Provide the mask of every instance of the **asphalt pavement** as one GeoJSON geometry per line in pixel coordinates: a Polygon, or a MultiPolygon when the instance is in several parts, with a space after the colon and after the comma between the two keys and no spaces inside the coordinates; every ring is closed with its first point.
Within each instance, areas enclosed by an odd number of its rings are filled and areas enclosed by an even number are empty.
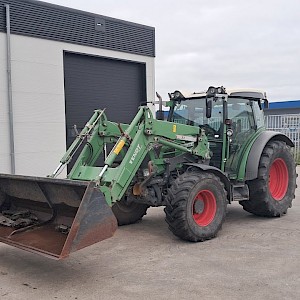
{"type": "MultiPolygon", "coordinates": [[[[293,205],[286,215],[280,218],[260,218],[245,212],[237,202],[229,205],[227,218],[222,229],[215,239],[201,243],[184,242],[172,235],[164,220],[163,208],[151,208],[141,222],[132,225],[120,227],[112,238],[72,254],[67,260],[55,261],[2,244],[0,244],[0,300],[13,299],[131,299],[263,299],[300,299],[300,189],[298,187],[293,205]]],[[[300,188],[300,177],[297,184],[300,188]]]]}

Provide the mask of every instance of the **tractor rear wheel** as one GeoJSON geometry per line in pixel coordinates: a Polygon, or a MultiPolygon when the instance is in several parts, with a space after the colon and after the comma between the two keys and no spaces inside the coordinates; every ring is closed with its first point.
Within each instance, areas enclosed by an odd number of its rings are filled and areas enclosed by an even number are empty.
{"type": "Polygon", "coordinates": [[[168,204],[165,209],[166,217],[166,221],[174,235],[184,240],[195,242],[203,241],[215,237],[221,228],[226,215],[227,203],[226,192],[223,184],[218,177],[210,173],[195,171],[187,171],[176,179],[168,191],[168,204]]]}
{"type": "Polygon", "coordinates": [[[258,173],[258,178],[248,182],[250,196],[250,200],[246,201],[241,201],[240,203],[246,211],[259,216],[270,217],[279,217],[286,213],[288,208],[292,206],[292,201],[295,197],[296,179],[297,176],[295,162],[289,146],[284,141],[269,141],[263,151],[260,159],[258,173]]]}
{"type": "Polygon", "coordinates": [[[134,202],[128,202],[126,197],[124,197],[124,198],[117,202],[113,204],[112,209],[113,212],[118,222],[118,226],[132,224],[140,220],[145,215],[147,210],[149,206],[145,204],[142,204],[134,202]]]}

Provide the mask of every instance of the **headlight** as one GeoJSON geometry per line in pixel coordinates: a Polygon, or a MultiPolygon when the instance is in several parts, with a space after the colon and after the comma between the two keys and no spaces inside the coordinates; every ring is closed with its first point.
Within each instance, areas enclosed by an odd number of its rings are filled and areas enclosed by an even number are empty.
{"type": "Polygon", "coordinates": [[[207,92],[207,96],[212,97],[216,95],[217,94],[226,94],[226,89],[222,86],[220,87],[216,87],[210,86],[207,91],[206,94],[207,92]]]}
{"type": "Polygon", "coordinates": [[[172,93],[169,93],[169,96],[170,100],[181,100],[185,99],[185,98],[180,91],[176,91],[172,93]]]}
{"type": "Polygon", "coordinates": [[[228,129],[226,133],[228,137],[234,136],[233,135],[233,130],[232,129],[228,129]]]}

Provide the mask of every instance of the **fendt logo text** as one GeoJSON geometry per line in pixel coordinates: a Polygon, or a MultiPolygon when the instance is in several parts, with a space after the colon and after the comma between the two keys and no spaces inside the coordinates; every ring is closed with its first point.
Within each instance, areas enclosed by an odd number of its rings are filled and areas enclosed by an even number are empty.
{"type": "Polygon", "coordinates": [[[129,164],[132,164],[134,161],[137,155],[140,151],[142,148],[139,144],[138,144],[129,162],[129,164]]]}

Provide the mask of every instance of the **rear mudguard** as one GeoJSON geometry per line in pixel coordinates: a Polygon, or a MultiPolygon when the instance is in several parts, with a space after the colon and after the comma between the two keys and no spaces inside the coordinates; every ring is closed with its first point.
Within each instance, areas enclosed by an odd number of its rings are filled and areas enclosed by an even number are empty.
{"type": "Polygon", "coordinates": [[[279,132],[269,131],[263,131],[257,138],[253,145],[252,146],[247,160],[246,169],[244,170],[245,176],[245,181],[248,180],[252,180],[257,178],[258,174],[258,168],[260,159],[262,152],[266,145],[270,140],[277,140],[285,142],[288,146],[294,147],[294,143],[285,135],[279,132]]]}

